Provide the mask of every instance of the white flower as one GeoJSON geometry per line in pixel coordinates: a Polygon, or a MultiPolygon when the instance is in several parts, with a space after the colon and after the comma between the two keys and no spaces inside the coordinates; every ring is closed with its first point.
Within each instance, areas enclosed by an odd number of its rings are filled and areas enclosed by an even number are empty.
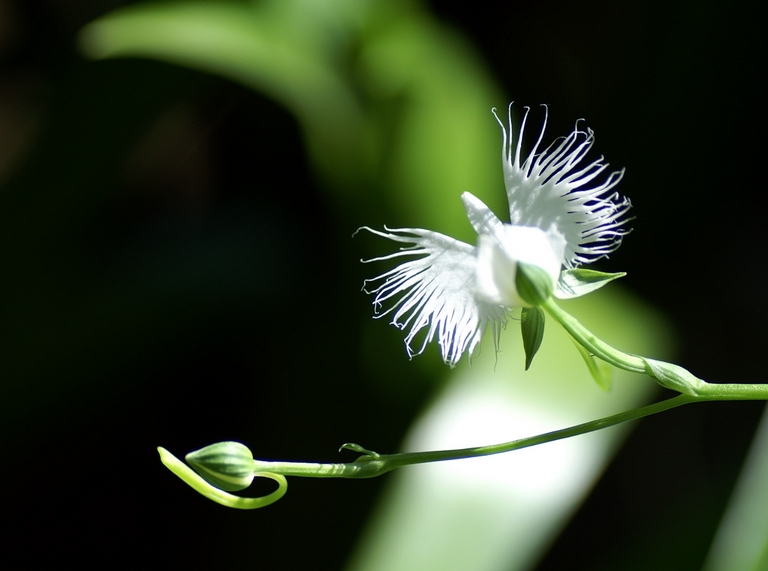
{"type": "Polygon", "coordinates": [[[518,295],[515,285],[515,274],[518,261],[539,266],[550,276],[555,290],[563,268],[570,269],[606,256],[617,248],[627,230],[623,228],[631,202],[611,190],[621,179],[623,171],[612,172],[600,182],[590,187],[608,166],[601,157],[585,166],[579,165],[594,143],[593,131],[579,131],[578,124],[570,135],[559,139],[537,155],[546,127],[546,106],[544,125],[531,152],[521,165],[521,148],[528,111],[527,107],[517,140],[513,143],[510,105],[509,135],[500,120],[503,133],[503,168],[510,213],[510,224],[502,223],[484,203],[467,191],[461,196],[470,222],[479,235],[477,247],[429,230],[410,228],[377,230],[363,227],[374,234],[409,245],[392,254],[364,261],[369,262],[408,257],[407,261],[366,283],[378,284],[367,293],[375,294],[374,307],[378,317],[392,314],[392,324],[408,331],[405,340],[409,356],[420,353],[437,336],[444,361],[453,367],[465,351],[473,353],[487,326],[491,327],[496,348],[510,309],[527,305],[518,295]],[[416,336],[427,327],[424,337],[416,349],[411,345],[416,336]]]}

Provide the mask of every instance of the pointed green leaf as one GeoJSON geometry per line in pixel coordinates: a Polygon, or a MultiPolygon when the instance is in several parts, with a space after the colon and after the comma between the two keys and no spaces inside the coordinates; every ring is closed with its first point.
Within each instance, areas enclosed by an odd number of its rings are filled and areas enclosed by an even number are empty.
{"type": "Polygon", "coordinates": [[[521,324],[523,343],[526,357],[525,364],[525,370],[528,370],[535,355],[539,350],[543,337],[545,321],[545,315],[542,309],[533,307],[531,308],[523,308],[521,316],[521,324]]]}
{"type": "Polygon", "coordinates": [[[573,269],[569,270],[564,270],[561,274],[554,297],[561,299],[568,299],[582,296],[592,292],[602,287],[611,281],[625,276],[626,272],[612,273],[607,273],[594,270],[584,269],[573,269]]]}
{"type": "Polygon", "coordinates": [[[589,371],[596,382],[603,390],[608,391],[611,389],[613,380],[612,375],[612,367],[606,363],[599,360],[578,342],[574,341],[575,345],[583,359],[589,371]]]}

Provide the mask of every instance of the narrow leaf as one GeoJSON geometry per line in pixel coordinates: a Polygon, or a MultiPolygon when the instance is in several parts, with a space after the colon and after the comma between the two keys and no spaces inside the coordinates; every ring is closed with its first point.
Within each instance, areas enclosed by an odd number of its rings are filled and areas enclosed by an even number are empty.
{"type": "Polygon", "coordinates": [[[606,363],[597,360],[588,350],[578,343],[574,341],[575,345],[583,359],[589,371],[599,387],[606,391],[610,390],[612,386],[612,368],[606,363]]]}
{"type": "Polygon", "coordinates": [[[545,315],[543,311],[535,306],[530,308],[523,308],[521,316],[521,326],[523,342],[526,357],[525,364],[525,370],[528,370],[535,355],[539,350],[543,337],[545,321],[545,315]]]}

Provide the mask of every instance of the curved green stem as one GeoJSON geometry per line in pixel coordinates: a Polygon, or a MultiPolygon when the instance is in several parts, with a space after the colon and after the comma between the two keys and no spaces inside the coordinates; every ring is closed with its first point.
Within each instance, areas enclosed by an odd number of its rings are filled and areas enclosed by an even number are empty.
{"type": "Polygon", "coordinates": [[[215,487],[162,447],[158,447],[162,462],[175,474],[201,494],[222,505],[239,509],[254,509],[270,505],[282,497],[287,490],[286,476],[321,478],[353,478],[357,479],[377,477],[398,468],[418,464],[495,455],[585,434],[648,416],[694,402],[721,400],[768,400],[768,385],[712,385],[704,383],[703,393],[698,395],[682,394],[670,399],[559,430],[498,444],[458,449],[381,455],[364,449],[358,445],[346,444],[342,447],[365,452],[352,463],[310,463],[254,460],[254,476],[268,477],[278,482],[279,488],[269,495],[257,498],[239,497],[215,487]]]}
{"type": "Polygon", "coordinates": [[[564,327],[563,328],[579,343],[595,356],[616,367],[633,373],[647,373],[646,364],[642,358],[616,349],[600,339],[585,327],[575,318],[557,305],[552,297],[540,306],[564,327]]]}
{"type": "MultiPolygon", "coordinates": [[[[574,340],[595,356],[614,366],[630,372],[647,374],[663,386],[682,393],[670,399],[564,429],[499,444],[460,449],[381,455],[353,443],[341,446],[362,453],[353,463],[318,463],[253,461],[253,474],[270,478],[278,482],[279,488],[274,492],[261,498],[246,498],[235,496],[213,486],[163,448],[158,448],[163,462],[168,468],[197,491],[220,504],[240,509],[253,509],[269,505],[283,496],[288,488],[285,476],[321,478],[372,478],[401,467],[432,462],[455,460],[499,454],[592,432],[629,421],[638,419],[693,402],[736,400],[768,400],[768,384],[710,384],[698,378],[680,366],[623,352],[602,341],[572,316],[563,310],[551,298],[539,305],[565,328],[574,340]]],[[[237,443],[218,443],[223,455],[232,454],[237,456],[228,460],[237,471],[241,468],[243,458],[238,455],[238,448],[245,448],[237,443]]],[[[251,452],[245,449],[247,462],[251,461],[251,452]]]]}
{"type": "Polygon", "coordinates": [[[376,454],[367,454],[350,463],[342,464],[325,464],[290,462],[277,462],[255,461],[256,470],[291,476],[322,478],[368,478],[375,477],[404,466],[434,462],[463,459],[499,454],[592,432],[629,421],[638,419],[696,401],[697,399],[688,395],[679,395],[677,397],[607,417],[547,433],[493,445],[447,450],[380,455],[376,454]]]}
{"type": "Polygon", "coordinates": [[[596,357],[616,367],[630,372],[646,374],[655,379],[660,385],[683,394],[695,397],[699,401],[736,400],[768,400],[768,384],[717,384],[709,383],[697,377],[682,367],[677,365],[635,355],[621,351],[604,342],[585,327],[575,318],[558,306],[552,297],[540,305],[541,307],[563,326],[573,339],[596,357]]]}

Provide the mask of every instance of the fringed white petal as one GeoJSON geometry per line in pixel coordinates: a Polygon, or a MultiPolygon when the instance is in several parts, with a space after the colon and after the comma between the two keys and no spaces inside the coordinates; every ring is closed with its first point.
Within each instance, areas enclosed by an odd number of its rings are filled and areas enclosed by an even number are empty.
{"type": "Polygon", "coordinates": [[[472,246],[436,232],[415,228],[389,229],[385,233],[363,226],[366,231],[391,240],[410,245],[392,254],[364,261],[369,262],[388,260],[403,257],[418,256],[373,279],[365,281],[364,290],[375,295],[374,304],[377,317],[392,314],[392,324],[408,332],[405,340],[409,356],[422,353],[426,345],[437,336],[444,361],[453,368],[464,352],[472,353],[480,341],[487,325],[491,326],[497,349],[501,329],[506,325],[506,307],[478,300],[475,296],[476,249],[472,246]],[[422,329],[427,329],[419,347],[414,349],[412,342],[422,329]],[[365,289],[366,284],[376,284],[375,289],[365,289]]]}
{"type": "Polygon", "coordinates": [[[585,166],[581,163],[593,145],[594,137],[592,130],[580,131],[577,126],[571,134],[554,142],[542,152],[537,154],[546,126],[546,106],[544,124],[538,139],[528,157],[521,163],[521,149],[528,112],[527,108],[518,136],[514,143],[510,105],[509,134],[499,119],[503,132],[503,165],[512,225],[535,226],[546,231],[554,225],[567,241],[563,264],[569,268],[601,258],[618,248],[628,230],[622,227],[628,220],[627,213],[631,206],[630,201],[611,191],[623,176],[623,171],[614,171],[593,186],[589,186],[609,167],[601,157],[585,166]]]}

